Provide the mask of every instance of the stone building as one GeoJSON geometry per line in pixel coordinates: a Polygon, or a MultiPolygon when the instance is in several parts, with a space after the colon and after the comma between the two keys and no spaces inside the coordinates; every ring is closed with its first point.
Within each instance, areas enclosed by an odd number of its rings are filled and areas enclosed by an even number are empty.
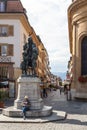
{"type": "Polygon", "coordinates": [[[87,98],[87,0],[72,0],[72,4],[69,6],[68,11],[68,20],[69,34],[70,50],[70,52],[72,56],[73,71],[72,73],[73,77],[72,84],[72,88],[74,93],[73,94],[74,97],[81,98],[87,98]]]}
{"type": "Polygon", "coordinates": [[[37,62],[37,66],[36,70],[39,77],[44,77],[43,75],[43,71],[44,71],[44,75],[47,75],[45,71],[49,72],[48,67],[50,65],[45,66],[47,65],[45,64],[49,62],[48,61],[46,58],[48,57],[48,55],[45,50],[44,52],[42,49],[46,50],[39,38],[36,34],[33,28],[30,24],[26,13],[26,9],[23,6],[20,0],[0,0],[0,82],[8,86],[9,90],[9,95],[10,97],[14,97],[15,93],[15,89],[16,83],[17,78],[21,75],[20,64],[22,60],[23,45],[26,43],[29,36],[30,34],[34,42],[39,50],[39,54],[37,62]],[[45,62],[47,62],[43,64],[42,60],[42,56],[45,55],[43,58],[43,61],[45,62]],[[43,69],[44,67],[44,70],[43,69]]]}

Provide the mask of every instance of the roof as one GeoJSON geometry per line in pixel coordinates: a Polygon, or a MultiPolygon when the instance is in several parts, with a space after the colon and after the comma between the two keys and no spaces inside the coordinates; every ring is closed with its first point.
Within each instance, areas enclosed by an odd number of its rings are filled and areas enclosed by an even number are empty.
{"type": "Polygon", "coordinates": [[[25,10],[20,0],[7,0],[6,7],[6,12],[24,12],[25,10]]]}
{"type": "Polygon", "coordinates": [[[4,1],[0,0],[0,2],[3,2],[2,6],[1,4],[2,8],[1,12],[6,12],[4,13],[8,12],[6,13],[10,12],[12,13],[15,12],[19,12],[26,13],[26,10],[23,6],[20,0],[2,0],[4,1]]]}

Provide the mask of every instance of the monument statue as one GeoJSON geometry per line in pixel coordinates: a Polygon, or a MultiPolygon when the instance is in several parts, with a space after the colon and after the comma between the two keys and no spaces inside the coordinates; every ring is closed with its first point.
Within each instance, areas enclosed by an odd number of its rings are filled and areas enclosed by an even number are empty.
{"type": "Polygon", "coordinates": [[[22,70],[22,76],[36,76],[36,72],[35,69],[37,65],[36,61],[38,57],[38,50],[35,44],[32,39],[32,37],[29,37],[28,39],[28,43],[26,43],[23,47],[23,54],[22,52],[23,57],[23,61],[21,63],[20,67],[22,70]]]}
{"type": "Polygon", "coordinates": [[[22,61],[20,66],[22,70],[22,76],[20,76],[17,80],[17,86],[18,84],[17,89],[18,87],[17,97],[15,101],[14,102],[14,106],[9,107],[3,110],[3,115],[5,115],[11,117],[23,117],[23,112],[22,107],[21,103],[22,105],[25,96],[28,96],[30,103],[29,111],[26,112],[26,116],[29,117],[37,117],[48,116],[52,114],[52,107],[50,106],[45,106],[42,98],[41,97],[40,85],[41,81],[39,77],[36,74],[35,69],[37,65],[36,61],[38,57],[38,50],[36,46],[31,37],[28,38],[28,43],[26,43],[23,47],[23,54],[22,52],[23,57],[23,61],[22,61]]]}

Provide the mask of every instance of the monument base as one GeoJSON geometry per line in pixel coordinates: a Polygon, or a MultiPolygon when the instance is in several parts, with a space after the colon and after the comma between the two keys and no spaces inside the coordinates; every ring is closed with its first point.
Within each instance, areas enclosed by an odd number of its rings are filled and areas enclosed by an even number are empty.
{"type": "Polygon", "coordinates": [[[26,112],[26,116],[29,117],[34,117],[47,116],[51,115],[52,111],[52,107],[46,106],[44,106],[43,99],[41,98],[40,91],[40,82],[41,82],[39,78],[37,77],[19,77],[18,82],[17,80],[18,86],[18,94],[17,98],[14,102],[14,106],[13,107],[9,107],[5,109],[4,108],[2,112],[4,116],[5,115],[11,117],[21,117],[23,116],[22,112],[22,108],[21,104],[26,94],[29,98],[29,100],[31,104],[30,109],[30,110],[26,112]]]}
{"type": "Polygon", "coordinates": [[[31,104],[31,108],[29,109],[42,109],[43,107],[43,100],[41,99],[40,92],[40,82],[41,82],[39,78],[37,77],[19,77],[17,81],[18,85],[18,94],[17,98],[14,102],[14,107],[18,109],[21,109],[22,105],[21,107],[22,100],[23,101],[25,96],[27,95],[29,98],[29,100],[31,104]]]}
{"type": "MultiPolygon", "coordinates": [[[[38,110],[30,110],[26,112],[26,117],[41,117],[48,116],[52,114],[52,107],[48,106],[44,106],[42,109],[38,110]]],[[[2,114],[6,116],[13,117],[23,117],[23,114],[21,109],[16,109],[13,107],[9,107],[5,109],[3,109],[2,114]]]]}

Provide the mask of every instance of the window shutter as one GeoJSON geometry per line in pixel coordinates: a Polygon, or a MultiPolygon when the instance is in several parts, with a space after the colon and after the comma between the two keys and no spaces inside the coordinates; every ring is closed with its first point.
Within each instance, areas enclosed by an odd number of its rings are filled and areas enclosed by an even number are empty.
{"type": "Polygon", "coordinates": [[[14,35],[14,27],[13,26],[9,26],[9,35],[12,36],[14,35]]]}
{"type": "Polygon", "coordinates": [[[9,44],[8,47],[8,56],[13,56],[13,44],[9,44]]]}

